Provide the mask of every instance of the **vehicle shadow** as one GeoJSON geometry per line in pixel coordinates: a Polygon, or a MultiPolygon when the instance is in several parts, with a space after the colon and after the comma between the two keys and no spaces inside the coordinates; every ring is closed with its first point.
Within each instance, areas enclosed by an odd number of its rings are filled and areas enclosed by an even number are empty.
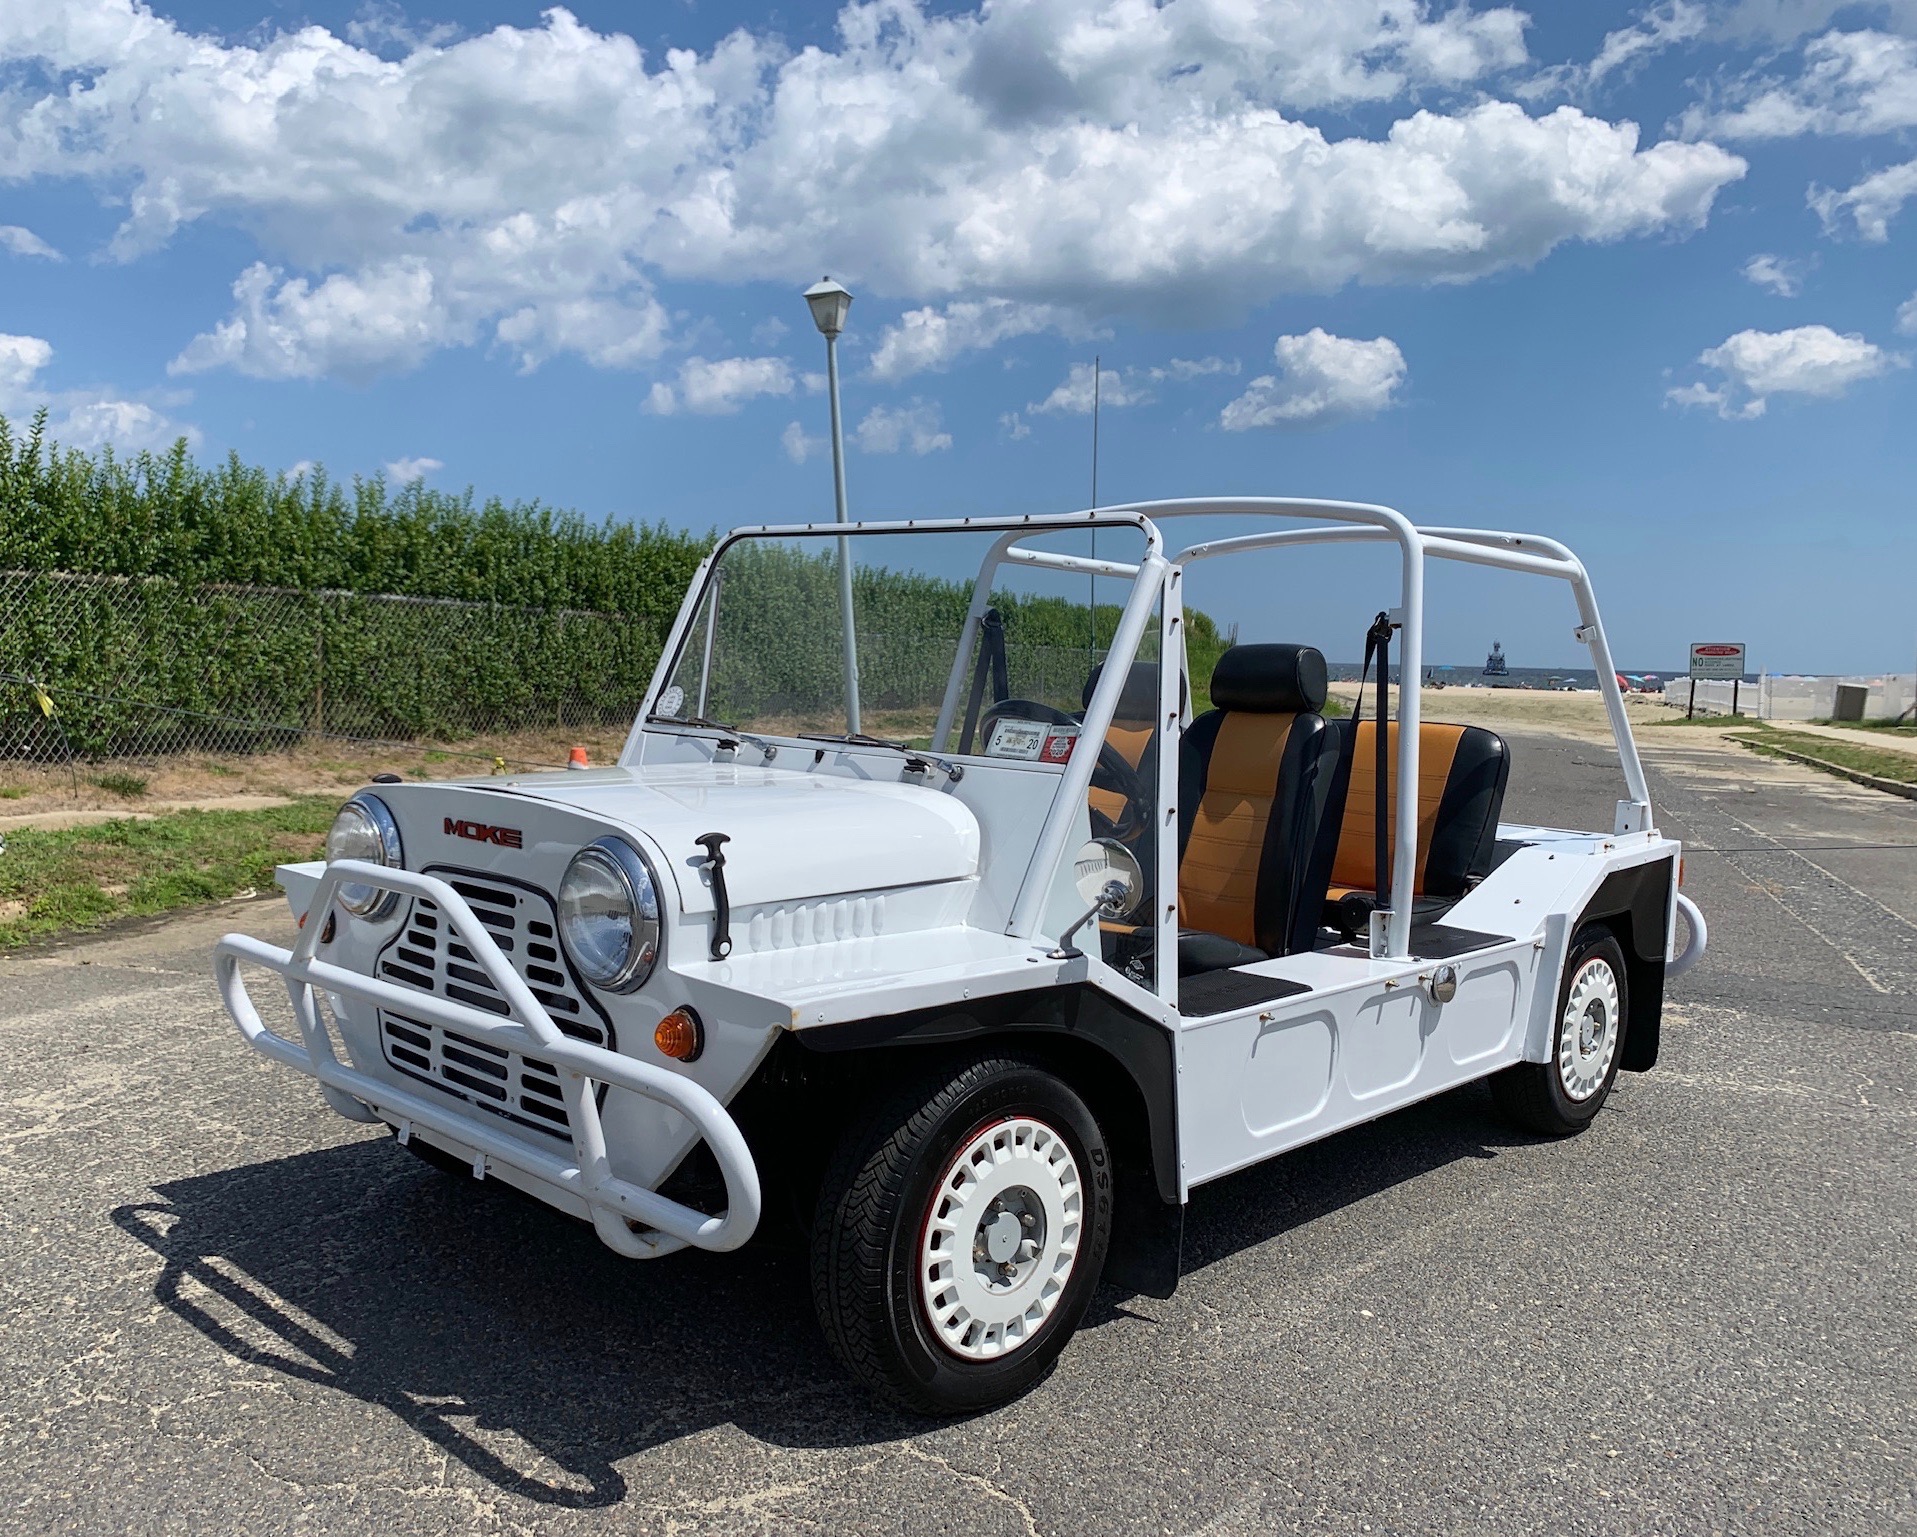
{"type": "MultiPolygon", "coordinates": [[[[618,1462],[711,1425],[729,1423],[774,1446],[825,1448],[892,1442],[924,1432],[926,1422],[879,1409],[831,1361],[812,1317],[805,1257],[796,1245],[757,1241],[730,1257],[687,1252],[653,1264],[616,1258],[585,1228],[491,1181],[483,1187],[430,1167],[378,1138],[165,1183],[154,1201],[116,1208],[115,1224],[162,1258],[155,1299],[235,1359],[384,1408],[503,1492],[535,1503],[574,1508],[612,1507],[627,1495],[618,1462]]],[[[1186,1226],[1185,1274],[1459,1158],[1490,1157],[1509,1137],[1496,1127],[1484,1092],[1465,1089],[1200,1189],[1186,1226]]],[[[1127,1297],[1106,1287],[1086,1324],[1094,1328],[1119,1314],[1127,1297]]]]}

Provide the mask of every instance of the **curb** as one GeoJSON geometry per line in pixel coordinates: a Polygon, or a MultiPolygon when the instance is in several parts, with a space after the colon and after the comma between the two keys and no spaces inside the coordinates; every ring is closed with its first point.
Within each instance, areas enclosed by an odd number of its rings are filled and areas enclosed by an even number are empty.
{"type": "Polygon", "coordinates": [[[1744,738],[1730,738],[1755,751],[1777,755],[1820,770],[1860,785],[1911,800],[1917,800],[1917,783],[1895,781],[1848,768],[1790,749],[1744,738]]]}

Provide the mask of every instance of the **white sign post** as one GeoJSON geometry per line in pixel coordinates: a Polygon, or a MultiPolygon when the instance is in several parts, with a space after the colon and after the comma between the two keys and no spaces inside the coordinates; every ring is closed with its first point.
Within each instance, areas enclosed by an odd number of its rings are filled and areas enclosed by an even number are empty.
{"type": "Polygon", "coordinates": [[[1732,715],[1737,715],[1739,685],[1746,668],[1746,646],[1742,643],[1693,643],[1690,648],[1690,706],[1687,710],[1687,719],[1694,715],[1696,680],[1728,680],[1733,682],[1732,715]]]}

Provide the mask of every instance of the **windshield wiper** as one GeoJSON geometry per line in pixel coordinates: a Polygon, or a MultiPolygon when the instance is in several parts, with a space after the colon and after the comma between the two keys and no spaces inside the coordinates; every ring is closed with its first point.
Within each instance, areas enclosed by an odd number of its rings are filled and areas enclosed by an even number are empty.
{"type": "Polygon", "coordinates": [[[925,773],[935,767],[946,775],[950,783],[956,783],[962,779],[964,771],[962,766],[929,752],[912,747],[905,743],[876,737],[861,732],[831,733],[799,732],[797,736],[804,740],[831,742],[847,745],[882,748],[905,754],[907,758],[905,768],[910,772],[925,773]]]}
{"type": "Polygon", "coordinates": [[[740,742],[749,743],[759,749],[768,763],[777,757],[778,749],[776,745],[732,725],[703,716],[665,716],[655,713],[647,717],[648,723],[685,726],[720,732],[722,737],[716,747],[736,749],[740,742]]]}

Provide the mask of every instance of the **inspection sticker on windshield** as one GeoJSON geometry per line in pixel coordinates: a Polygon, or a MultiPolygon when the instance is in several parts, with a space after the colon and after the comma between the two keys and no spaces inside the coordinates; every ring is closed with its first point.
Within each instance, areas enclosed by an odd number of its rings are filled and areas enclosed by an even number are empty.
{"type": "Polygon", "coordinates": [[[1042,761],[1050,763],[1062,763],[1069,759],[1079,734],[1079,727],[1075,725],[1056,724],[1047,726],[1043,747],[1040,757],[1042,761]]]}
{"type": "Polygon", "coordinates": [[[986,748],[987,756],[1031,760],[1038,759],[1045,744],[1047,728],[1042,723],[1026,720],[1003,718],[994,723],[986,748]]]}

